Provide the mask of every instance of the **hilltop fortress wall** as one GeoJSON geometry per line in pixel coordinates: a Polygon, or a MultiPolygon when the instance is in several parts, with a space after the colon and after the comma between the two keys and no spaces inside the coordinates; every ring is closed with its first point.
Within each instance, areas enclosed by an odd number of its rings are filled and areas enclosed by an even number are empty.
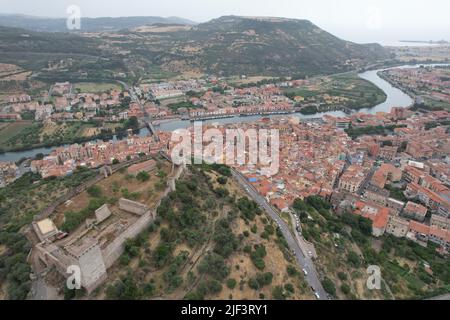
{"type": "MultiPolygon", "coordinates": [[[[112,266],[117,259],[121,256],[124,250],[125,241],[136,237],[147,228],[156,217],[156,209],[153,210],[149,210],[144,214],[132,225],[127,229],[110,244],[103,250],[103,257],[107,269],[112,266]]],[[[179,166],[174,173],[173,177],[169,178],[168,182],[168,186],[160,199],[154,208],[158,208],[162,200],[171,192],[175,190],[175,183],[181,176],[184,171],[185,167],[183,166],[179,166]]],[[[129,200],[123,203],[125,204],[129,204],[129,200]]],[[[134,206],[131,206],[130,209],[135,210],[134,206]]]]}
{"type": "Polygon", "coordinates": [[[121,234],[111,243],[103,250],[103,258],[105,265],[107,269],[112,266],[117,259],[121,256],[124,250],[124,245],[126,240],[135,238],[137,236],[147,228],[154,219],[156,211],[149,211],[143,215],[132,225],[121,234]]]}
{"type": "MultiPolygon", "coordinates": [[[[110,243],[105,248],[101,249],[96,239],[86,239],[82,236],[76,240],[81,240],[81,244],[89,241],[89,248],[81,248],[79,253],[74,256],[67,254],[63,248],[53,243],[45,242],[36,245],[37,254],[41,261],[48,266],[54,266],[63,275],[67,277],[67,267],[74,264],[80,266],[82,270],[82,285],[89,293],[93,291],[107,279],[107,271],[120,257],[123,253],[125,248],[125,244],[128,239],[133,239],[150,226],[156,216],[156,211],[162,201],[175,187],[175,182],[179,179],[183,172],[185,167],[181,166],[173,170],[171,176],[168,180],[166,189],[154,207],[154,209],[150,209],[144,205],[126,199],[122,199],[122,209],[139,216],[137,220],[119,235],[110,243]],[[145,208],[145,212],[141,211],[145,208]]],[[[109,209],[105,206],[98,209],[101,220],[110,214],[109,209]]],[[[71,248],[65,245],[65,249],[71,248]]]]}

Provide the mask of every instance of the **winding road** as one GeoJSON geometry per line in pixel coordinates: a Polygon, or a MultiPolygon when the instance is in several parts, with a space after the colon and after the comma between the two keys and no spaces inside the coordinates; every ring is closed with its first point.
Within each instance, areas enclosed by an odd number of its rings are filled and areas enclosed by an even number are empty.
{"type": "Polygon", "coordinates": [[[245,177],[232,168],[232,174],[236,181],[246,190],[248,194],[260,207],[264,209],[269,216],[277,223],[290,249],[295,256],[300,267],[308,272],[305,276],[305,279],[314,292],[318,294],[321,300],[327,300],[327,294],[323,288],[317,272],[314,263],[304,248],[301,248],[298,241],[294,237],[290,231],[288,226],[285,222],[266,200],[266,199],[259,194],[253,186],[249,183],[245,177]]]}

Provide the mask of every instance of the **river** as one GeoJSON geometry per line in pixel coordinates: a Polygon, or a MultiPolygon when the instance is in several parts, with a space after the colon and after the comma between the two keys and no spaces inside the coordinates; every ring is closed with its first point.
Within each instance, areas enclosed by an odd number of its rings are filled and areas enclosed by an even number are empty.
{"type": "MultiPolygon", "coordinates": [[[[413,104],[413,100],[406,94],[378,76],[378,72],[389,69],[400,68],[413,68],[420,65],[405,65],[405,66],[367,71],[359,74],[359,77],[371,82],[384,91],[387,96],[387,100],[380,104],[371,108],[358,110],[361,112],[373,114],[379,112],[389,112],[392,107],[407,107],[413,104]]],[[[11,152],[0,154],[0,161],[17,161],[23,158],[30,158],[40,153],[48,154],[57,147],[52,147],[48,148],[36,148],[25,151],[11,152]]],[[[236,117],[230,118],[209,120],[203,121],[207,124],[216,123],[225,124],[232,123],[249,122],[257,120],[263,117],[275,117],[280,115],[266,116],[261,116],[258,115],[254,116],[236,117]]],[[[188,120],[175,120],[168,122],[164,122],[157,126],[157,130],[166,131],[172,131],[176,129],[185,128],[189,127],[192,123],[188,120]]],[[[335,112],[320,113],[312,115],[305,115],[298,113],[291,114],[303,119],[314,118],[318,118],[325,115],[342,116],[347,115],[340,111],[333,111],[335,112]]],[[[139,136],[144,136],[149,134],[148,130],[145,128],[140,130],[139,136]]],[[[444,65],[449,64],[435,64],[429,66],[444,65]]]]}

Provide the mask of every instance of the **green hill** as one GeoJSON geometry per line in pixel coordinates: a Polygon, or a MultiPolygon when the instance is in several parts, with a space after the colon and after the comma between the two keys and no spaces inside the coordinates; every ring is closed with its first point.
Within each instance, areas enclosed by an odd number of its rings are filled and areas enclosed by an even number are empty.
{"type": "MultiPolygon", "coordinates": [[[[114,72],[128,72],[137,78],[149,76],[150,73],[177,74],[191,72],[228,76],[232,75],[301,76],[337,73],[356,69],[390,57],[390,52],[377,44],[362,45],[342,40],[321,29],[308,21],[282,18],[261,18],[226,16],[199,25],[167,24],[157,23],[136,28],[123,29],[113,33],[85,34],[37,32],[14,28],[0,27],[0,62],[16,64],[26,69],[41,71],[50,60],[63,60],[71,57],[70,77],[79,79],[81,74],[87,79],[111,79],[114,72]]],[[[41,78],[53,80],[63,80],[67,74],[57,74],[53,71],[48,75],[48,70],[41,74],[41,78]]],[[[118,22],[117,27],[127,26],[118,22]]]]}
{"type": "Polygon", "coordinates": [[[321,29],[308,21],[282,18],[254,18],[230,16],[225,16],[193,27],[186,31],[160,34],[162,38],[156,41],[156,33],[139,34],[153,41],[146,41],[146,47],[160,64],[172,71],[182,71],[190,68],[213,74],[232,75],[240,74],[255,75],[259,74],[280,76],[301,74],[306,75],[332,73],[350,70],[374,61],[389,58],[389,52],[377,44],[361,45],[342,40],[321,29]]]}

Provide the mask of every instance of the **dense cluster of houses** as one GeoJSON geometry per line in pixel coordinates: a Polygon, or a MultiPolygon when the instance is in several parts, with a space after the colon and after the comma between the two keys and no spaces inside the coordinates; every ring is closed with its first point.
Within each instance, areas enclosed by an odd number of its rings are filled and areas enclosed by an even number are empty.
{"type": "Polygon", "coordinates": [[[78,167],[98,168],[103,166],[134,159],[146,155],[156,154],[160,151],[164,149],[170,138],[170,133],[158,133],[159,138],[157,142],[153,137],[147,137],[129,136],[127,139],[115,141],[101,142],[89,142],[82,145],[76,144],[65,147],[57,148],[41,160],[35,160],[31,162],[31,169],[33,172],[40,173],[43,178],[54,176],[63,176],[70,175],[78,167]]]}
{"type": "Polygon", "coordinates": [[[427,97],[432,100],[450,103],[450,69],[447,67],[437,68],[439,67],[423,67],[419,68],[404,68],[406,69],[399,68],[388,70],[384,72],[388,79],[394,82],[400,86],[405,90],[424,97],[427,97]]]}
{"type": "Polygon", "coordinates": [[[450,114],[445,112],[431,112],[427,114],[416,115],[407,110],[400,111],[394,108],[392,112],[373,115],[365,115],[355,114],[348,118],[352,126],[403,125],[387,135],[365,135],[353,140],[340,128],[341,119],[333,117],[325,117],[324,123],[316,123],[300,122],[292,118],[266,120],[256,124],[244,124],[239,126],[244,129],[256,126],[260,128],[268,127],[280,130],[280,169],[277,175],[269,177],[262,175],[259,166],[236,166],[272,205],[283,211],[288,211],[296,198],[304,198],[311,195],[319,195],[329,199],[338,213],[349,212],[360,215],[372,220],[374,237],[389,234],[400,237],[407,237],[424,245],[430,240],[448,251],[450,244],[449,218],[450,212],[450,191],[448,187],[450,174],[450,137],[445,126],[426,130],[425,124],[440,119],[450,119],[450,114]],[[404,197],[403,201],[391,195],[391,188],[397,189],[404,197]]]}

